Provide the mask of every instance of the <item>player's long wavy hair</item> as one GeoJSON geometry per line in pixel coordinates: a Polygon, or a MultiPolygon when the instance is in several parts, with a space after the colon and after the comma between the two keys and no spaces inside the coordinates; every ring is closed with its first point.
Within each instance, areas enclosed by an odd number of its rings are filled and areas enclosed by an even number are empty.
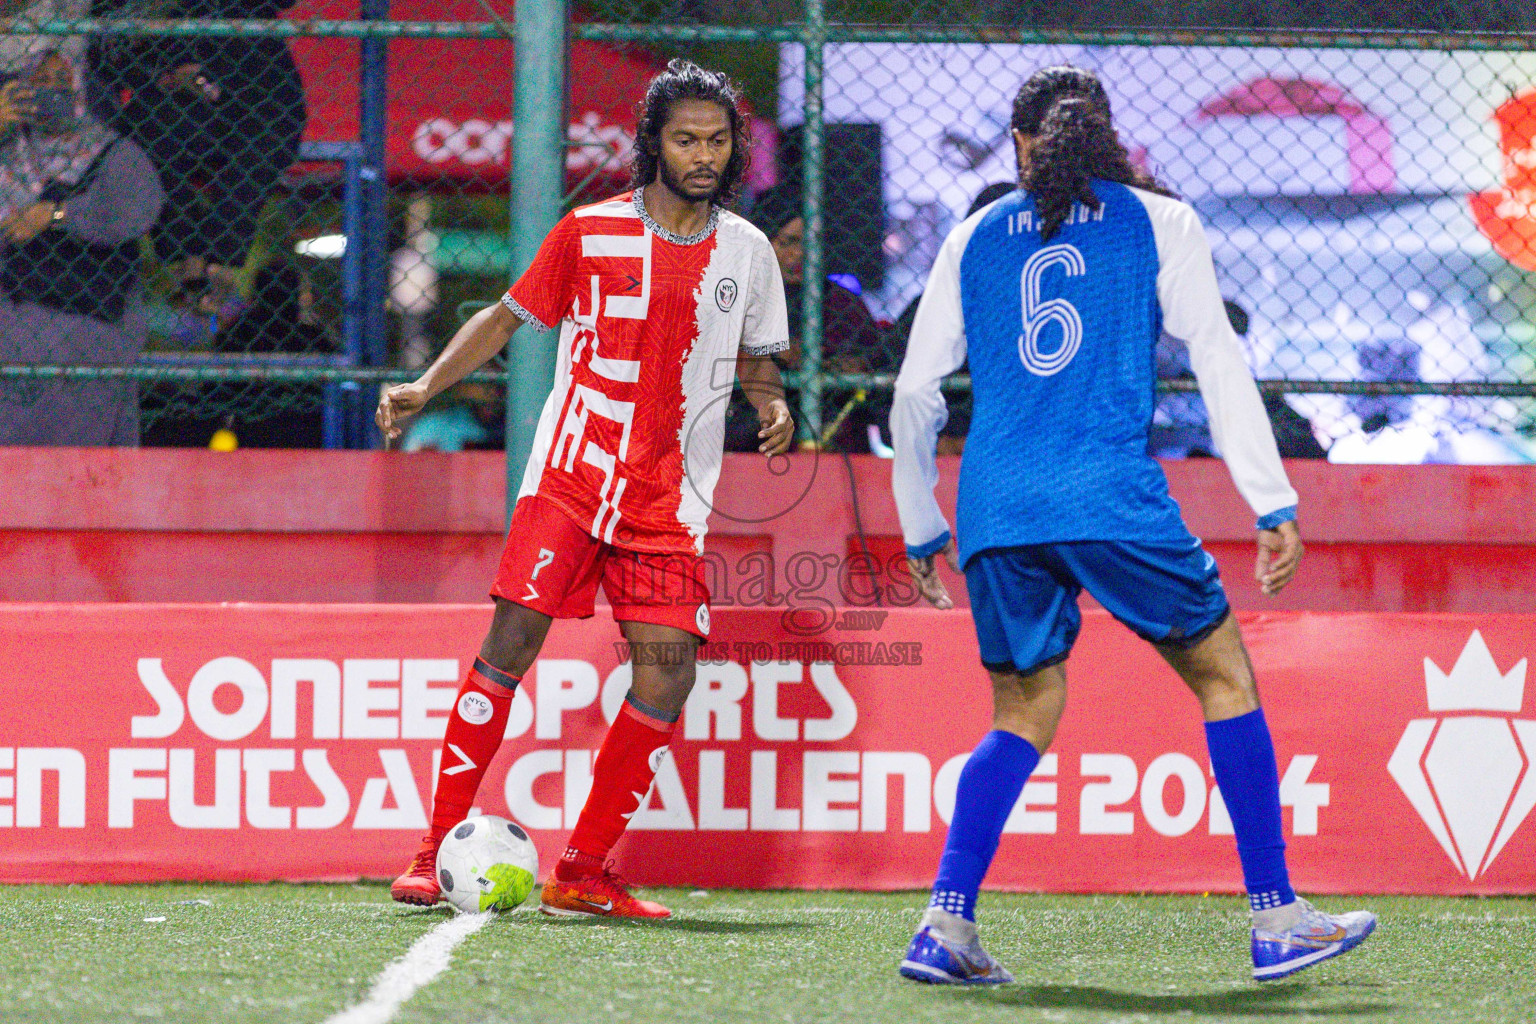
{"type": "Polygon", "coordinates": [[[1090,71],[1068,66],[1054,66],[1039,70],[1022,85],[1013,102],[1011,127],[1034,141],[1027,164],[1020,173],[1020,185],[1034,197],[1042,223],[1042,238],[1051,239],[1069,215],[1074,201],[1096,210],[1102,205],[1089,186],[1092,177],[1112,181],[1168,196],[1175,195],[1152,176],[1133,165],[1113,126],[1109,98],[1101,82],[1090,71]]]}
{"type": "Polygon", "coordinates": [[[749,168],[751,136],[748,120],[741,111],[739,89],[724,73],[707,70],[687,60],[673,58],[664,71],[651,81],[641,106],[631,172],[631,187],[637,189],[655,180],[661,157],[661,133],[676,102],[686,99],[697,99],[716,103],[726,110],[731,127],[732,151],[721,178],[719,190],[714,201],[720,205],[728,205],[736,198],[749,168]]]}

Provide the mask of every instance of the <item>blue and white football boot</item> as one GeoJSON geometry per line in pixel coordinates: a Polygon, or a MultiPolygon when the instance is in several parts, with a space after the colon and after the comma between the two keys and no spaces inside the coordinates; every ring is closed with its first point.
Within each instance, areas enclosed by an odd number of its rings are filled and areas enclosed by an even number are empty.
{"type": "Polygon", "coordinates": [[[1293,926],[1282,932],[1269,931],[1256,926],[1252,930],[1253,978],[1259,982],[1284,978],[1324,960],[1343,954],[1361,944],[1375,929],[1378,920],[1374,914],[1364,911],[1333,915],[1318,910],[1307,901],[1298,897],[1300,917],[1293,926]]]}
{"type": "Polygon", "coordinates": [[[936,907],[929,907],[899,969],[901,975],[917,981],[937,984],[978,985],[1010,983],[1015,979],[980,944],[975,923],[936,907]]]}

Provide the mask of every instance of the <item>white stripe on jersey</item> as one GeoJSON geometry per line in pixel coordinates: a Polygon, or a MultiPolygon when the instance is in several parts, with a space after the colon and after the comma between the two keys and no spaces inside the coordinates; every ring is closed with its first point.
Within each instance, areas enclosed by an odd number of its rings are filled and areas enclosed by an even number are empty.
{"type": "Polygon", "coordinates": [[[641,259],[641,277],[639,281],[639,293],[635,295],[608,295],[603,314],[611,318],[645,320],[648,314],[651,283],[653,237],[648,228],[643,235],[583,235],[582,240],[582,252],[584,256],[641,259]]]}
{"type": "Polygon", "coordinates": [[[735,380],[735,366],[742,332],[729,326],[741,322],[746,304],[756,298],[748,288],[752,282],[751,235],[741,231],[738,219],[725,214],[717,226],[716,244],[693,298],[699,333],[682,367],[681,382],[684,409],[677,439],[683,455],[683,471],[679,486],[678,519],[694,540],[696,553],[702,554],[713,492],[722,469],[725,413],[735,380]],[[737,293],[730,304],[716,298],[726,280],[734,281],[737,293]]]}
{"type": "Polygon", "coordinates": [[[532,448],[518,492],[517,498],[536,494],[554,437],[558,418],[572,385],[571,362],[571,340],[579,328],[568,320],[562,323],[557,352],[557,364],[552,388],[540,415],[532,448]]]}
{"type": "Polygon", "coordinates": [[[612,496],[602,498],[591,530],[592,534],[599,537],[606,543],[612,543],[615,527],[621,517],[618,507],[628,482],[626,478],[620,478],[612,496]],[[605,528],[601,526],[604,518],[610,510],[613,516],[608,520],[605,528]]]}
{"type": "Polygon", "coordinates": [[[1292,488],[1280,458],[1268,416],[1239,341],[1226,315],[1206,233],[1195,210],[1183,201],[1131,188],[1146,210],[1153,229],[1160,267],[1156,284],[1164,331],[1186,345],[1208,416],[1212,437],[1241,495],[1258,517],[1299,504],[1297,492],[1292,488]]]}
{"type": "Polygon", "coordinates": [[[637,360],[629,360],[611,359],[600,355],[594,354],[590,362],[591,369],[596,373],[606,378],[617,382],[634,383],[638,382],[640,376],[641,362],[637,360]]]}
{"type": "Polygon", "coordinates": [[[574,216],[578,218],[591,217],[611,217],[639,219],[639,215],[632,202],[614,199],[590,206],[578,207],[574,212],[574,216]]]}

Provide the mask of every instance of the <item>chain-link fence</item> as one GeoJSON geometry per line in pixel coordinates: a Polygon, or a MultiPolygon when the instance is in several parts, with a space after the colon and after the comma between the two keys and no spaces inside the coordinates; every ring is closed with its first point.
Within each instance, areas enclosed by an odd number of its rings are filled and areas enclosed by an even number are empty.
{"type": "MultiPolygon", "coordinates": [[[[885,451],[889,388],[936,247],[981,197],[1009,188],[1017,175],[1008,117],[1018,83],[1043,64],[1071,62],[1102,77],[1131,157],[1198,208],[1208,228],[1223,287],[1286,454],[1350,461],[1536,462],[1536,13],[1521,4],[884,3],[593,3],[577,9],[565,40],[566,205],[594,201],[622,190],[644,83],[675,54],[723,68],[745,84],[756,141],[743,211],[773,238],[788,285],[795,344],[785,362],[810,436],[847,451],[885,451]]],[[[518,243],[508,210],[515,116],[514,8],[507,0],[246,2],[222,0],[16,0],[0,9],[0,74],[10,80],[0,104],[0,218],[7,236],[0,308],[0,417],[9,443],[224,443],[362,447],[378,443],[368,424],[380,381],[412,378],[470,313],[504,289],[518,243]]],[[[494,366],[442,399],[409,433],[410,446],[501,445],[505,366],[494,366]]],[[[1159,455],[1202,455],[1213,448],[1185,355],[1175,343],[1158,348],[1163,391],[1152,436],[1159,455]]],[[[967,378],[953,378],[946,451],[964,447],[967,378]]]]}

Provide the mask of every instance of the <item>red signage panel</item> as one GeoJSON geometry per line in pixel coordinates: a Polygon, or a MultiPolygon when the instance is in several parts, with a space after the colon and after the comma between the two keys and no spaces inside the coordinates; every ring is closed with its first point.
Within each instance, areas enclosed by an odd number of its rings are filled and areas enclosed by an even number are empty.
{"type": "MultiPolygon", "coordinates": [[[[16,882],[390,878],[406,863],[426,825],[438,746],[456,687],[490,620],[489,606],[21,605],[0,606],[0,879],[16,882]]],[[[618,850],[621,870],[639,882],[711,886],[901,888],[926,886],[937,863],[961,765],[989,724],[989,688],[965,612],[845,608],[797,613],[721,608],[670,757],[618,850]]],[[[1279,758],[1284,822],[1294,880],[1304,892],[1529,893],[1536,888],[1536,710],[1524,698],[1527,658],[1536,647],[1536,617],[1274,613],[1243,616],[1279,758]]],[[[1151,649],[1101,612],[1090,612],[1068,671],[1071,701],[1056,742],[1016,806],[987,884],[1012,890],[1229,892],[1241,887],[1229,819],[1209,768],[1196,701],[1151,649]]],[[[592,757],[628,686],[629,667],[613,623],[605,616],[557,624],[514,704],[504,745],[480,789],[479,808],[524,823],[547,860],[558,851],[590,788],[592,757]]]]}

